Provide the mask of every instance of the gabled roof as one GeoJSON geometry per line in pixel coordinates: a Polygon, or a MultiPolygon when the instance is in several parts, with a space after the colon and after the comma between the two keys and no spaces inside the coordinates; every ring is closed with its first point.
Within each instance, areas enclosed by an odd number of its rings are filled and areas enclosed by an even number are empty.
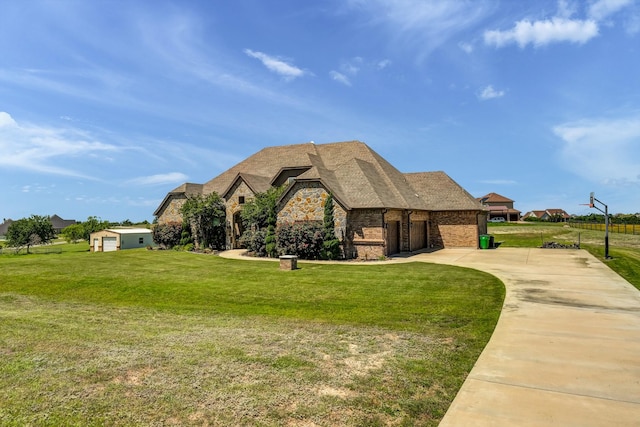
{"type": "Polygon", "coordinates": [[[484,210],[484,207],[471,195],[445,173],[441,171],[431,172],[409,173],[403,174],[425,204],[425,209],[436,211],[461,210],[484,210]]]}
{"type": "Polygon", "coordinates": [[[564,218],[569,218],[570,216],[567,212],[562,209],[554,208],[550,209],[546,209],[546,211],[550,216],[559,215],[563,217],[564,218]]]}
{"type": "Polygon", "coordinates": [[[534,211],[530,211],[525,214],[524,217],[527,217],[534,216],[540,219],[541,218],[545,215],[546,211],[542,210],[532,210],[534,211]]]}
{"type": "Polygon", "coordinates": [[[227,194],[239,180],[244,181],[254,194],[265,192],[270,188],[270,178],[241,172],[236,177],[231,183],[228,188],[218,195],[226,199],[227,194]]]}
{"type": "Polygon", "coordinates": [[[515,201],[499,194],[492,192],[482,197],[478,197],[480,198],[476,199],[482,203],[511,203],[515,201]]]}
{"type": "Polygon", "coordinates": [[[167,202],[169,201],[172,196],[177,195],[188,195],[203,194],[203,185],[194,183],[184,183],[168,193],[158,207],[154,212],[154,216],[158,216],[167,202]]]}
{"type": "MultiPolygon", "coordinates": [[[[299,170],[300,174],[294,179],[298,181],[318,181],[329,190],[345,209],[366,208],[413,209],[420,210],[483,210],[482,206],[469,194],[443,172],[427,172],[404,175],[364,143],[359,141],[349,141],[324,144],[309,143],[272,147],[268,147],[254,154],[201,186],[202,194],[219,193],[223,198],[238,179],[242,179],[254,192],[265,192],[283,172],[299,170]]],[[[156,210],[156,216],[160,211],[162,206],[156,210]]]]}
{"type": "Polygon", "coordinates": [[[67,220],[63,219],[59,216],[57,214],[53,214],[55,215],[49,217],[51,223],[54,229],[61,229],[65,228],[70,225],[76,224],[76,220],[67,220]]]}

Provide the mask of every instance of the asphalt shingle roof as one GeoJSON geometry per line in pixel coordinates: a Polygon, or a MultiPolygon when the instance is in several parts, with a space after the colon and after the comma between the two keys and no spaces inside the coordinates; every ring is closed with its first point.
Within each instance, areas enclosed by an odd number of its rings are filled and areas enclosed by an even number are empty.
{"type": "MultiPolygon", "coordinates": [[[[308,143],[282,146],[268,147],[254,154],[201,186],[200,191],[204,195],[214,191],[223,196],[238,179],[242,178],[255,191],[265,191],[281,171],[295,168],[308,169],[295,178],[299,181],[321,181],[347,209],[362,208],[389,208],[427,210],[484,210],[480,203],[443,172],[427,172],[407,174],[402,173],[364,143],[359,141],[350,141],[325,144],[308,143]]],[[[198,191],[197,184],[184,184],[171,192],[198,191]]]]}

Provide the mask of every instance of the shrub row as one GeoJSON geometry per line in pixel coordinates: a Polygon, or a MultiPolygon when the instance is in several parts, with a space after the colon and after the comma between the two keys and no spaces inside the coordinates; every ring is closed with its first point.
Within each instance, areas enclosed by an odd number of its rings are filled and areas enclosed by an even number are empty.
{"type": "MultiPolygon", "coordinates": [[[[275,231],[276,243],[276,256],[285,255],[295,255],[302,259],[322,259],[324,241],[323,234],[323,224],[320,222],[304,222],[306,223],[283,224],[277,227],[275,231]]],[[[246,230],[241,239],[240,243],[256,256],[267,256],[265,239],[267,234],[265,230],[260,230],[256,231],[246,230]]]]}

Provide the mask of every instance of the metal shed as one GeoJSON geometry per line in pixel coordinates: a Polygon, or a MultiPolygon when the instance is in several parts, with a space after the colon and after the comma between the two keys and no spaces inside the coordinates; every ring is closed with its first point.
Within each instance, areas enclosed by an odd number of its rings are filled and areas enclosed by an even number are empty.
{"type": "Polygon", "coordinates": [[[126,249],[141,248],[154,245],[151,230],[144,228],[113,228],[91,233],[90,238],[90,252],[106,252],[126,249]]]}

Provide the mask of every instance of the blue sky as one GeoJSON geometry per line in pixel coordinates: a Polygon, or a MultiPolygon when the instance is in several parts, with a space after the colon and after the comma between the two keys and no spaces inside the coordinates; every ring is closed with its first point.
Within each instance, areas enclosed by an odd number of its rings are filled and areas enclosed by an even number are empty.
{"type": "Polygon", "coordinates": [[[0,219],[57,214],[64,218],[82,220],[94,215],[110,221],[148,221],[166,193],[184,182],[204,183],[265,146],[362,140],[403,172],[443,170],[476,197],[493,191],[513,199],[519,211],[561,207],[570,213],[585,214],[591,190],[615,212],[640,213],[640,2],[632,0],[534,1],[321,0],[137,1],[27,1],[4,1],[0,6],[0,219]]]}

